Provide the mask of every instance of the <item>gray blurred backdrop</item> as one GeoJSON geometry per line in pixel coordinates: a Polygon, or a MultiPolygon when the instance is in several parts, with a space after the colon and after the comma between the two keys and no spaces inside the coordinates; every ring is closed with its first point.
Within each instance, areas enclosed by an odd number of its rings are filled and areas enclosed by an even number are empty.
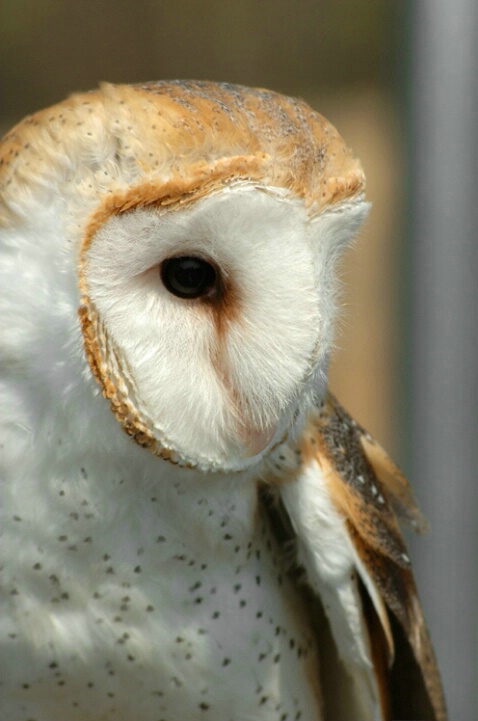
{"type": "Polygon", "coordinates": [[[478,202],[476,196],[478,95],[477,77],[478,3],[474,0],[339,0],[8,0],[0,0],[0,131],[4,131],[24,115],[55,102],[74,91],[95,87],[99,81],[134,82],[164,78],[191,78],[221,80],[266,87],[302,97],[334,122],[364,164],[373,210],[370,222],[344,264],[344,314],[330,383],[343,402],[396,457],[411,478],[432,528],[429,537],[411,542],[420,591],[441,666],[453,721],[476,719],[474,691],[477,681],[476,572],[478,489],[475,479],[478,462],[477,346],[478,256],[475,234],[478,202]]]}

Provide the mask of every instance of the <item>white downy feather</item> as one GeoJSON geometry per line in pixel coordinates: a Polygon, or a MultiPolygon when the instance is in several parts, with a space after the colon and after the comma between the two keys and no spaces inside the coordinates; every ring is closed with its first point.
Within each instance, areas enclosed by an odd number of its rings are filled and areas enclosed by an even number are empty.
{"type": "Polygon", "coordinates": [[[341,707],[353,721],[381,721],[382,717],[378,688],[371,656],[368,633],[363,615],[357,580],[356,555],[342,518],[331,501],[320,465],[314,460],[307,465],[301,477],[295,482],[282,484],[280,493],[297,536],[297,552],[299,564],[304,567],[309,585],[320,597],[330,624],[339,655],[349,675],[349,684],[344,684],[338,691],[342,695],[341,707]]]}

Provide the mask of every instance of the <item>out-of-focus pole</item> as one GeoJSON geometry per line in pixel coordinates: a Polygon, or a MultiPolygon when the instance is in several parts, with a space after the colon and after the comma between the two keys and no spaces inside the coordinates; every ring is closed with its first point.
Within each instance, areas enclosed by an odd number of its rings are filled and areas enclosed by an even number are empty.
{"type": "Polygon", "coordinates": [[[433,526],[429,539],[417,544],[415,556],[422,597],[444,678],[451,720],[466,721],[477,718],[478,656],[478,434],[478,0],[419,0],[413,4],[412,147],[412,256],[413,260],[412,335],[413,481],[433,526]]]}

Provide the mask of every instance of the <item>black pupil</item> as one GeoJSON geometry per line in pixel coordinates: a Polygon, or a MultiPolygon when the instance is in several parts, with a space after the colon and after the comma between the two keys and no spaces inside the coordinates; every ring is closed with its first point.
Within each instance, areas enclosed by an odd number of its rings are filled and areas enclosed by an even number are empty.
{"type": "Polygon", "coordinates": [[[163,281],[167,289],[176,296],[186,298],[196,298],[205,295],[211,290],[215,283],[216,279],[216,272],[213,266],[209,263],[199,258],[187,256],[168,259],[162,265],[162,275],[163,281]]]}

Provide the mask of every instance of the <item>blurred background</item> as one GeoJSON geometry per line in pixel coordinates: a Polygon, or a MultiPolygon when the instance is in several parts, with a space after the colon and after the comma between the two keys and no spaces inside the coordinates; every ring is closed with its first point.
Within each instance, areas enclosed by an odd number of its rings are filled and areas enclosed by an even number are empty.
{"type": "Polygon", "coordinates": [[[444,678],[452,720],[476,719],[477,651],[477,585],[478,437],[477,350],[478,254],[474,236],[478,218],[476,195],[478,95],[477,75],[478,5],[475,0],[400,0],[150,0],[0,0],[0,129],[2,133],[26,114],[53,103],[72,92],[94,88],[99,81],[124,82],[178,78],[222,80],[263,87],[302,97],[336,125],[363,164],[368,178],[368,198],[374,203],[370,220],[344,264],[343,316],[330,383],[348,409],[389,449],[410,477],[431,526],[429,537],[411,541],[420,590],[444,678]]]}

